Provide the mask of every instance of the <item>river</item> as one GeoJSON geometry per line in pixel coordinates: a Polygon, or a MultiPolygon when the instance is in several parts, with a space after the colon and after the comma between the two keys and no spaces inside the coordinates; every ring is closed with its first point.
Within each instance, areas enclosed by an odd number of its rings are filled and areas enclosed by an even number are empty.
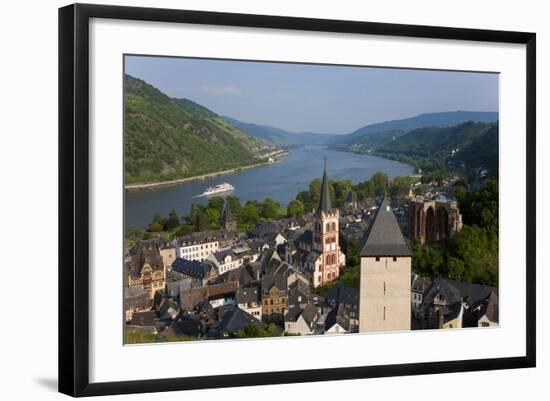
{"type": "Polygon", "coordinates": [[[309,184],[313,179],[322,177],[324,156],[326,159],[329,179],[351,179],[354,184],[367,180],[377,172],[382,171],[390,177],[411,175],[413,171],[411,166],[379,157],[331,150],[323,146],[306,146],[292,150],[281,162],[267,166],[242,171],[232,174],[151,191],[125,193],[125,228],[145,228],[151,221],[154,214],[159,213],[165,217],[173,207],[181,215],[188,215],[192,204],[206,204],[207,198],[198,196],[208,187],[227,182],[235,187],[234,195],[240,198],[242,204],[248,200],[262,200],[269,197],[286,206],[290,200],[294,199],[297,193],[307,189],[309,184]]]}

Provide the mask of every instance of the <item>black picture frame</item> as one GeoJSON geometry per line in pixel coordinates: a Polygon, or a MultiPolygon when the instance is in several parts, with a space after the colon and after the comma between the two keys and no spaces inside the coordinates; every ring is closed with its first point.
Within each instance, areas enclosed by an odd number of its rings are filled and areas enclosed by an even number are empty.
{"type": "Polygon", "coordinates": [[[59,306],[59,391],[72,396],[87,396],[244,386],[411,375],[535,367],[536,363],[536,186],[535,178],[536,152],[536,37],[533,33],[379,23],[196,11],[79,4],[59,8],[59,306]],[[476,41],[522,44],[526,45],[526,150],[527,154],[526,229],[526,355],[519,357],[340,368],[145,380],[93,383],[89,382],[89,222],[89,144],[89,99],[89,22],[91,18],[97,18],[278,29],[476,41]]]}

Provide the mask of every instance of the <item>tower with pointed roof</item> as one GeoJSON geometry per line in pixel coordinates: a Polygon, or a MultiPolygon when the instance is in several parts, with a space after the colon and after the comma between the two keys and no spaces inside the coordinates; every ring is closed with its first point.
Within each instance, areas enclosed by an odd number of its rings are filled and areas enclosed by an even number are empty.
{"type": "Polygon", "coordinates": [[[391,207],[389,199],[385,197],[364,237],[360,253],[361,260],[360,275],[360,317],[359,322],[360,332],[389,331],[411,330],[411,271],[412,253],[404,238],[391,207]]]}
{"type": "Polygon", "coordinates": [[[237,221],[230,209],[229,205],[226,201],[226,204],[223,211],[222,220],[222,225],[227,231],[236,232],[237,230],[237,221]]]}
{"type": "Polygon", "coordinates": [[[339,210],[332,207],[327,169],[327,164],[325,158],[324,168],[319,205],[315,213],[313,236],[313,250],[320,254],[320,263],[317,263],[313,276],[313,283],[314,287],[336,280],[339,276],[341,267],[345,264],[345,256],[341,251],[339,245],[339,210]]]}

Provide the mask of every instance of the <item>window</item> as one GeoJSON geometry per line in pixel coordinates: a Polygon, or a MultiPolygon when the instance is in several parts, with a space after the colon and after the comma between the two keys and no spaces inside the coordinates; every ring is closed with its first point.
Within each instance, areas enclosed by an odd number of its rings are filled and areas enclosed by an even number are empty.
{"type": "Polygon", "coordinates": [[[332,224],[332,231],[336,231],[336,225],[334,221],[332,224]]]}
{"type": "Polygon", "coordinates": [[[393,258],[393,262],[396,262],[397,261],[397,257],[395,255],[393,258]]]}
{"type": "Polygon", "coordinates": [[[386,308],[384,305],[383,310],[383,320],[386,320],[386,308]]]}
{"type": "Polygon", "coordinates": [[[327,222],[325,231],[328,232],[330,231],[330,223],[328,223],[327,222]]]}
{"type": "Polygon", "coordinates": [[[379,262],[380,261],[380,257],[376,257],[376,262],[379,262]]]}
{"type": "Polygon", "coordinates": [[[384,282],[383,285],[383,292],[385,296],[386,294],[386,282],[384,282]]]}

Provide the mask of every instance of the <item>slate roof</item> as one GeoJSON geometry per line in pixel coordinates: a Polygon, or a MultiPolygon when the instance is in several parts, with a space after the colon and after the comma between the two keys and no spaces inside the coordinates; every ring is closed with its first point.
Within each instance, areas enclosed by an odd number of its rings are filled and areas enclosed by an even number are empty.
{"type": "Polygon", "coordinates": [[[332,211],[332,207],[330,195],[329,184],[327,173],[326,159],[325,158],[323,177],[322,179],[321,190],[319,206],[317,210],[317,214],[323,212],[327,213],[332,211]]]}
{"type": "Polygon", "coordinates": [[[285,230],[276,222],[261,222],[256,225],[257,226],[248,233],[251,238],[255,238],[264,239],[269,236],[277,235],[275,234],[280,234],[285,230]]]}
{"type": "Polygon", "coordinates": [[[250,324],[254,324],[262,326],[260,321],[251,315],[236,306],[234,309],[225,313],[222,318],[218,325],[214,328],[211,334],[219,336],[226,335],[233,335],[250,324]]]}
{"type": "Polygon", "coordinates": [[[260,288],[258,284],[250,284],[252,285],[245,286],[239,289],[236,294],[236,303],[241,304],[245,303],[248,304],[255,303],[259,305],[261,303],[260,298],[260,288]]]}
{"type": "Polygon", "coordinates": [[[309,301],[311,293],[309,286],[301,280],[297,280],[289,286],[289,290],[288,305],[294,305],[305,304],[309,301]]]}
{"type": "Polygon", "coordinates": [[[199,337],[203,335],[205,331],[204,324],[200,320],[192,318],[187,316],[183,316],[179,315],[163,333],[163,335],[182,337],[199,337]]]}
{"type": "Polygon", "coordinates": [[[313,324],[319,316],[319,311],[317,307],[310,303],[308,303],[304,308],[298,307],[300,306],[295,306],[289,309],[286,314],[284,320],[287,322],[295,322],[299,319],[300,315],[311,329],[312,322],[313,324]]]}
{"type": "Polygon", "coordinates": [[[337,283],[337,285],[332,288],[325,299],[326,305],[333,308],[333,310],[340,309],[341,319],[345,318],[350,319],[359,319],[359,289],[357,288],[346,287],[341,283],[337,283]]]}
{"type": "Polygon", "coordinates": [[[198,279],[203,279],[208,276],[211,266],[205,263],[201,262],[197,260],[189,260],[177,257],[171,265],[173,270],[186,276],[198,279]]]}
{"type": "Polygon", "coordinates": [[[164,266],[162,258],[160,254],[160,246],[161,242],[158,240],[152,239],[154,240],[140,241],[130,250],[130,259],[126,264],[128,271],[132,277],[139,278],[141,273],[142,268],[146,262],[149,264],[154,271],[164,270],[164,266]]]}
{"type": "Polygon", "coordinates": [[[164,299],[160,306],[159,305],[158,312],[159,318],[163,320],[172,320],[179,312],[179,306],[173,301],[168,299],[164,299]]]}
{"type": "Polygon", "coordinates": [[[462,302],[457,302],[449,307],[445,315],[444,316],[444,322],[448,322],[457,318],[462,310],[463,306],[462,302]]]}
{"type": "Polygon", "coordinates": [[[391,208],[388,198],[386,197],[382,202],[370,226],[365,235],[361,249],[360,256],[412,256],[412,253],[404,239],[403,235],[391,208]]]}
{"type": "Polygon", "coordinates": [[[332,309],[327,315],[325,322],[325,330],[329,330],[331,328],[336,324],[337,324],[347,331],[351,331],[351,327],[350,318],[346,315],[344,307],[342,303],[341,305],[332,309]]]}
{"type": "Polygon", "coordinates": [[[445,297],[447,304],[449,305],[463,300],[470,305],[475,305],[489,296],[492,291],[498,296],[498,289],[495,287],[479,284],[475,284],[444,278],[435,278],[424,295],[424,303],[430,303],[437,293],[442,293],[445,297]]]}
{"type": "Polygon", "coordinates": [[[297,237],[294,241],[295,243],[300,244],[306,244],[310,246],[313,244],[313,231],[308,229],[307,229],[302,232],[302,234],[297,237]]]}
{"type": "Polygon", "coordinates": [[[218,230],[210,230],[198,232],[193,232],[177,238],[177,242],[179,246],[187,246],[218,241],[219,242],[231,240],[235,238],[235,233],[224,229],[218,230]]]}
{"type": "Polygon", "coordinates": [[[262,291],[267,294],[271,288],[276,287],[280,291],[287,291],[287,279],[284,275],[280,274],[274,275],[266,275],[262,277],[261,282],[262,291]]]}
{"type": "Polygon", "coordinates": [[[253,278],[250,273],[245,266],[241,266],[241,267],[231,270],[217,277],[215,281],[216,284],[231,282],[236,282],[240,286],[246,285],[253,281],[253,278]]]}
{"type": "Polygon", "coordinates": [[[477,327],[479,319],[485,315],[491,322],[498,323],[499,321],[499,317],[498,294],[494,291],[491,290],[489,294],[486,297],[471,305],[470,309],[465,314],[463,321],[464,327],[477,327]]]}

